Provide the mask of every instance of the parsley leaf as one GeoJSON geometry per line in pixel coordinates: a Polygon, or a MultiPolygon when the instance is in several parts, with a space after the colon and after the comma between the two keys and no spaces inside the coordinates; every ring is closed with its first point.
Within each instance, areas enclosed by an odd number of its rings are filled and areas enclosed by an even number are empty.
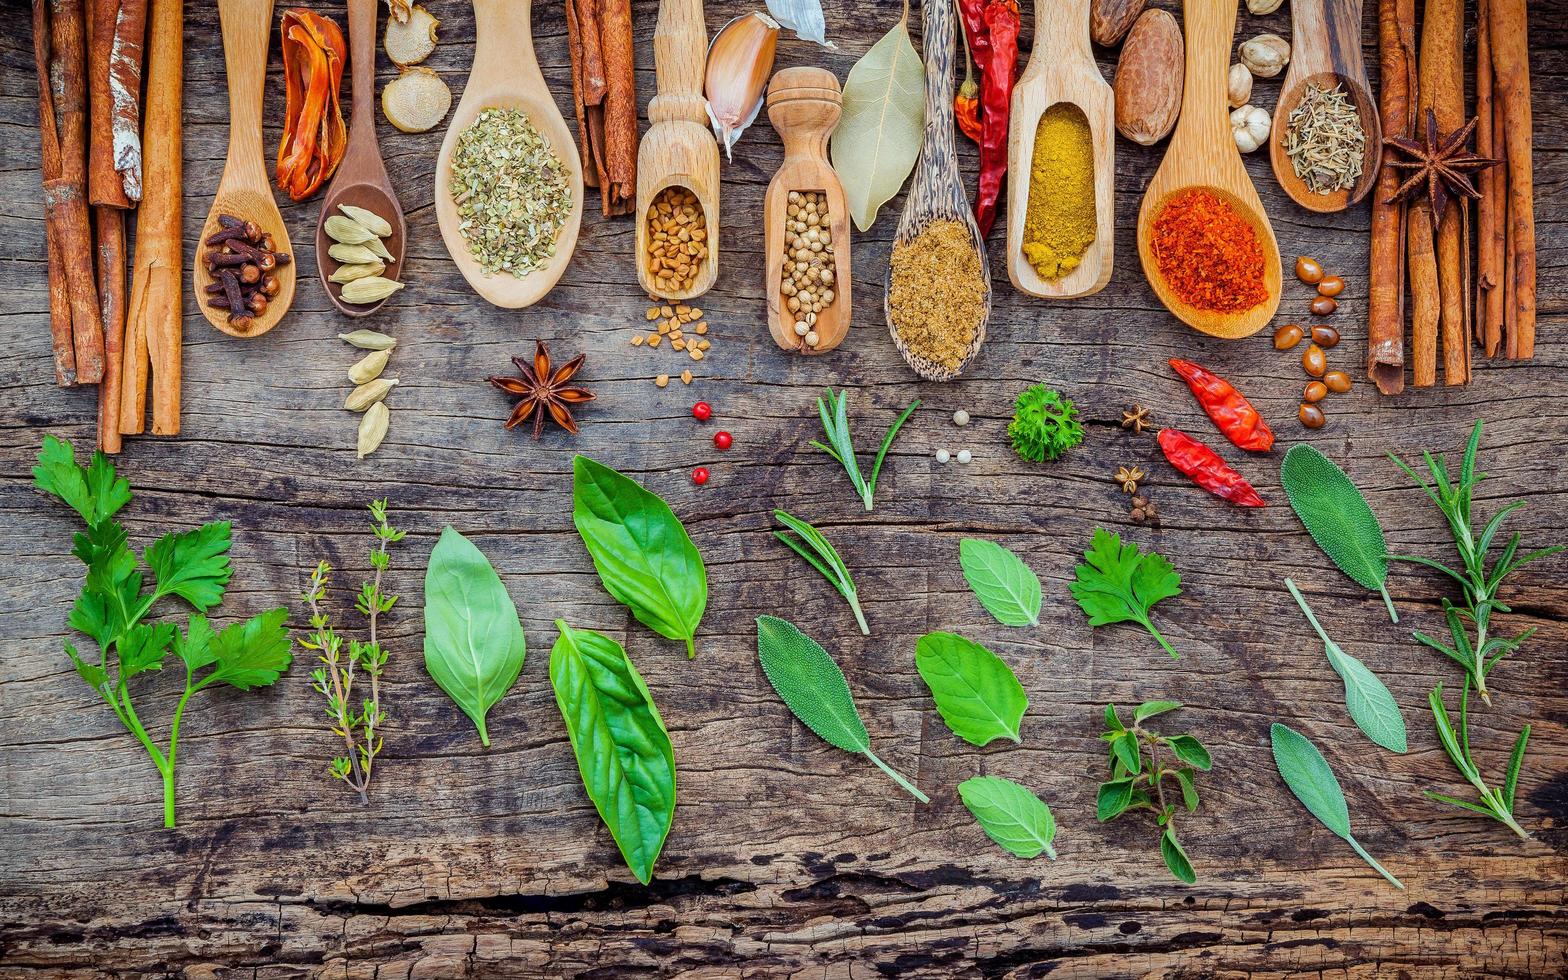
{"type": "Polygon", "coordinates": [[[95,452],[89,467],[84,469],[77,464],[71,443],[46,435],[34,472],[36,486],[59,499],[78,513],[89,526],[100,524],[111,517],[131,500],[128,481],[116,477],[114,465],[104,453],[95,452]]]}
{"type": "Polygon", "coordinates": [[[1089,549],[1083,553],[1087,563],[1077,565],[1070,591],[1094,627],[1123,622],[1136,622],[1148,630],[1173,659],[1180,657],[1151,622],[1148,612],[1157,602],[1180,594],[1180,576],[1164,557],[1154,552],[1142,553],[1134,542],[1123,544],[1119,536],[1102,528],[1095,531],[1089,549]]]}
{"type": "Polygon", "coordinates": [[[292,662],[291,639],[286,627],[288,609],[280,607],[265,612],[227,628],[211,639],[210,649],[217,668],[200,683],[224,682],[242,691],[273,684],[292,662]]]}
{"type": "Polygon", "coordinates": [[[221,602],[232,572],[229,566],[230,526],[229,522],[213,522],[191,531],[166,534],[146,550],[143,556],[156,581],[156,593],[159,597],[177,595],[185,599],[201,613],[221,602]]]}

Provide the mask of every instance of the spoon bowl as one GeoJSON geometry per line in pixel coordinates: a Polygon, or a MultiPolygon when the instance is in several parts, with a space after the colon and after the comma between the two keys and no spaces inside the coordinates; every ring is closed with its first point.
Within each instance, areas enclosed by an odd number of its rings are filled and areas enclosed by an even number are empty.
{"type": "Polygon", "coordinates": [[[264,79],[271,26],[272,0],[218,0],[230,105],[228,154],[215,198],[202,229],[192,273],[194,289],[201,312],[215,329],[232,336],[249,338],[263,335],[275,327],[290,307],[296,286],[296,262],[278,265],[273,273],[279,279],[279,292],[269,300],[265,313],[252,317],[248,326],[237,327],[228,321],[226,312],[211,307],[207,287],[216,282],[203,260],[206,239],[220,230],[219,216],[226,214],[253,221],[272,236],[277,251],[294,255],[283,219],[274,199],[264,163],[261,118],[264,79]]]}
{"type": "Polygon", "coordinates": [[[474,63],[438,155],[434,198],[439,227],[449,255],[476,293],[499,308],[520,308],[532,305],[547,295],[559,280],[571,258],[578,237],[584,202],[582,167],[575,140],[546,86],[533,51],[530,20],[531,0],[474,0],[476,42],[474,63]],[[571,201],[565,222],[557,234],[555,253],[544,265],[521,277],[499,272],[489,276],[473,258],[459,228],[460,220],[451,191],[452,158],[459,138],[487,108],[517,109],[526,115],[567,170],[571,201]]]}
{"type": "Polygon", "coordinates": [[[340,204],[363,208],[387,220],[393,233],[381,242],[393,258],[382,275],[387,278],[403,281],[406,228],[404,217],[381,157],[374,119],[375,89],[374,76],[377,0],[348,0],[349,16],[352,110],[348,149],[325,194],[315,237],[317,265],[321,281],[332,304],[347,317],[365,317],[379,310],[391,297],[369,304],[351,304],[341,299],[342,285],[329,280],[340,264],[327,254],[334,241],[324,230],[327,218],[341,213],[340,204]]]}
{"type": "Polygon", "coordinates": [[[1137,241],[1143,271],[1157,297],[1179,319],[1203,333],[1233,340],[1251,335],[1268,323],[1278,306],[1282,288],[1279,248],[1263,206],[1245,169],[1231,133],[1226,108],[1226,72],[1237,13],[1236,0],[1188,0],[1184,5],[1186,66],[1180,118],[1164,158],[1146,190],[1139,212],[1137,241]],[[1200,309],[1181,300],[1163,279],[1152,245],[1154,225],[1161,209],[1174,194],[1193,188],[1205,189],[1227,203],[1252,228],[1263,251],[1266,300],[1247,310],[1229,314],[1200,309]]]}

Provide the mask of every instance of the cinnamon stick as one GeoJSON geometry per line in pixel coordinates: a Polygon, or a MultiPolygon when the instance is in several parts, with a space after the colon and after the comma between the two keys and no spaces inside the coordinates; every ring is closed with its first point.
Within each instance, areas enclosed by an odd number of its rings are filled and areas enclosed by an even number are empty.
{"type": "MultiPolygon", "coordinates": [[[[1419,63],[1421,108],[1434,111],[1440,132],[1446,134],[1464,126],[1464,75],[1463,0],[1428,0],[1424,5],[1422,43],[1419,63]]],[[[1439,321],[1443,347],[1444,383],[1457,386],[1469,381],[1468,351],[1471,332],[1465,318],[1465,283],[1461,257],[1466,248],[1460,202],[1450,198],[1438,220],[1435,242],[1436,274],[1439,296],[1439,321]]]]}
{"type": "Polygon", "coordinates": [[[1525,0],[1491,0],[1488,10],[1492,61],[1494,70],[1494,97],[1502,107],[1504,140],[1507,164],[1509,273],[1514,277],[1506,299],[1505,314],[1512,316],[1507,343],[1510,357],[1529,358],[1533,356],[1536,306],[1536,254],[1533,206],[1532,117],[1529,71],[1527,8],[1525,0]]]}
{"type": "Polygon", "coordinates": [[[1430,387],[1436,383],[1437,350],[1440,303],[1437,260],[1429,205],[1424,202],[1412,202],[1408,208],[1406,222],[1407,270],[1410,286],[1412,373],[1412,382],[1415,387],[1430,387]]]}
{"type": "Polygon", "coordinates": [[[602,196],[602,210],[606,216],[631,212],[635,207],[636,163],[638,144],[638,108],[636,95],[631,0],[597,0],[603,22],[601,31],[607,90],[604,102],[604,150],[602,196]]]}
{"type": "Polygon", "coordinates": [[[98,393],[99,418],[98,439],[99,448],[106,453],[115,454],[122,448],[119,420],[125,302],[126,239],[125,234],[125,214],[123,210],[106,205],[95,208],[98,285],[103,317],[105,369],[98,393]]]}
{"type": "Polygon", "coordinates": [[[120,178],[124,194],[129,201],[140,201],[142,194],[142,150],[139,130],[141,89],[148,0],[120,0],[109,61],[109,87],[111,102],[111,145],[114,167],[120,178]]]}
{"type": "MultiPolygon", "coordinates": [[[[1396,168],[1384,166],[1379,173],[1372,201],[1368,319],[1368,375],[1382,394],[1397,394],[1404,389],[1405,227],[1407,217],[1405,204],[1392,200],[1401,180],[1396,168]]],[[[1379,0],[1379,35],[1381,72],[1380,121],[1384,132],[1393,134],[1409,133],[1414,118],[1411,78],[1414,67],[1415,0],[1379,0]]]]}
{"type": "MultiPolygon", "coordinates": [[[[1493,219],[1489,234],[1480,239],[1480,247],[1484,252],[1493,277],[1491,287],[1486,295],[1483,336],[1484,348],[1488,357],[1496,356],[1502,346],[1508,294],[1504,275],[1508,235],[1507,208],[1507,167],[1505,163],[1482,172],[1484,192],[1493,202],[1493,219]]],[[[1503,108],[1497,96],[1492,66],[1489,60],[1485,70],[1493,79],[1490,112],[1492,119],[1491,158],[1506,161],[1506,140],[1503,128],[1503,108]]]]}
{"type": "MultiPolygon", "coordinates": [[[[1492,192],[1491,172],[1484,171],[1475,179],[1481,196],[1477,204],[1476,229],[1477,246],[1475,287],[1477,315],[1473,318],[1473,338],[1491,357],[1492,349],[1485,347],[1487,331],[1491,325],[1487,313],[1490,297],[1499,285],[1492,246],[1496,199],[1492,192]]],[[[1475,109],[1477,123],[1475,136],[1477,156],[1494,158],[1494,124],[1492,102],[1492,76],[1487,8],[1489,0],[1479,0],[1476,33],[1475,109]]]]}
{"type": "Polygon", "coordinates": [[[578,127],[580,155],[585,186],[599,187],[598,166],[594,160],[586,117],[586,109],[582,95],[583,90],[582,67],[583,49],[575,0],[565,0],[565,8],[574,110],[578,127]]]}
{"type": "Polygon", "coordinates": [[[114,165],[113,128],[113,99],[110,82],[112,53],[121,0],[89,0],[88,79],[89,109],[88,144],[88,196],[91,204],[127,208],[131,203],[125,192],[123,182],[114,165]]]}
{"type": "MultiPolygon", "coordinates": [[[[65,274],[65,261],[60,249],[58,228],[46,216],[45,231],[47,249],[51,339],[56,382],[61,387],[73,386],[77,380],[68,285],[65,274]]],[[[49,23],[48,8],[44,0],[34,0],[32,7],[32,26],[39,99],[41,171],[45,180],[59,174],[59,150],[49,72],[49,23]]]]}

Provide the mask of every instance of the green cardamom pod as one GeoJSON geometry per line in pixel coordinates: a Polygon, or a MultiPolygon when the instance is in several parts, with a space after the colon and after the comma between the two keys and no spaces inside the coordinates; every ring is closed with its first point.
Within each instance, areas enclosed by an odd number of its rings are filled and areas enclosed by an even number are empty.
{"type": "Polygon", "coordinates": [[[373,212],[363,208],[345,204],[340,204],[339,209],[346,216],[379,237],[385,238],[392,234],[392,227],[388,221],[373,212]]]}
{"type": "Polygon", "coordinates": [[[400,381],[396,378],[377,378],[355,388],[345,400],[344,408],[350,411],[359,412],[365,411],[371,406],[380,402],[400,381]]]}
{"type": "Polygon", "coordinates": [[[377,254],[365,246],[339,243],[335,243],[329,247],[329,256],[337,262],[347,264],[367,264],[379,260],[377,254]]]}
{"type": "Polygon", "coordinates": [[[348,371],[348,378],[357,385],[363,385],[379,377],[387,364],[390,354],[390,349],[372,350],[352,366],[348,371]]]}
{"type": "Polygon", "coordinates": [[[365,247],[376,256],[389,264],[393,263],[395,259],[387,249],[381,239],[377,238],[373,238],[363,244],[365,247]]]}
{"type": "Polygon", "coordinates": [[[366,329],[362,329],[347,333],[338,334],[337,338],[355,347],[368,350],[389,350],[396,346],[398,340],[386,334],[366,329]]]}
{"type": "Polygon", "coordinates": [[[344,283],[340,294],[343,301],[354,304],[367,304],[380,302],[404,287],[402,283],[379,276],[371,276],[344,283]]]}
{"type": "Polygon", "coordinates": [[[390,413],[384,402],[376,402],[366,411],[359,425],[357,439],[357,456],[362,459],[377,450],[388,432],[390,413]]]}
{"type": "Polygon", "coordinates": [[[351,219],[340,215],[332,215],[327,218],[323,226],[328,236],[337,242],[347,244],[368,244],[372,241],[380,241],[373,232],[351,219]]]}
{"type": "Polygon", "coordinates": [[[380,275],[386,268],[382,261],[372,258],[372,262],[364,264],[343,264],[329,276],[329,280],[334,283],[346,284],[357,280],[380,275]]]}

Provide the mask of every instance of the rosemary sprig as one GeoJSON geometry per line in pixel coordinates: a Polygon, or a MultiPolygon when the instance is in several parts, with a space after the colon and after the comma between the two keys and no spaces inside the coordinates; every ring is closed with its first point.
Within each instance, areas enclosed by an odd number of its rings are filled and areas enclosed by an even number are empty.
{"type": "Polygon", "coordinates": [[[1462,605],[1443,599],[1443,607],[1453,643],[1444,643],[1419,631],[1413,634],[1417,640],[1459,662],[1481,698],[1490,705],[1485,679],[1499,661],[1533,635],[1533,627],[1510,639],[1489,635],[1491,614],[1509,611],[1509,607],[1497,598],[1503,578],[1525,565],[1564,550],[1562,546],[1552,546],[1518,556],[1520,535],[1515,531],[1488,571],[1488,552],[1505,518],[1525,505],[1518,500],[1499,510],[1476,537],[1472,512],[1473,493],[1486,474],[1476,471],[1475,459],[1484,424],[1478,419],[1466,447],[1458,480],[1452,480],[1443,459],[1428,452],[1422,454],[1431,478],[1430,483],[1392,452],[1389,457],[1427,493],[1448,521],[1463,568],[1462,572],[1439,562],[1419,556],[1389,556],[1396,559],[1423,565],[1449,576],[1461,586],[1462,605]],[[1466,622],[1474,626],[1475,640],[1469,637],[1466,622]]]}
{"type": "Polygon", "coordinates": [[[775,509],[774,517],[797,535],[799,540],[782,531],[775,530],[774,535],[807,561],[826,578],[849,604],[864,636],[871,634],[859,603],[856,587],[845,564],[827,538],[813,526],[781,509],[775,509]]]}
{"type": "Polygon", "coordinates": [[[1425,790],[1426,797],[1487,816],[1504,824],[1522,838],[1530,837],[1514,819],[1513,809],[1517,782],[1531,728],[1527,723],[1514,743],[1506,772],[1504,785],[1500,788],[1490,788],[1481,776],[1471,753],[1468,734],[1468,699],[1470,683],[1468,675],[1464,683],[1459,711],[1459,725],[1457,733],[1445,708],[1442,683],[1438,684],[1428,696],[1438,734],[1448,755],[1462,775],[1477,791],[1482,801],[1478,804],[1425,790]]]}
{"type": "Polygon", "coordinates": [[[297,642],[305,648],[316,651],[323,666],[312,671],[312,687],[327,700],[326,712],[333,734],[343,739],[346,754],[330,760],[329,773],[354,789],[366,804],[375,760],[384,745],[380,730],[387,718],[380,704],[379,681],[388,658],[378,638],[379,616],[393,608],[400,597],[381,591],[382,578],[390,562],[388,546],[406,535],[392,526],[386,517],[386,499],[369,504],[376,543],[370,554],[373,578],[362,583],[354,607],[368,619],[368,641],[350,640],[345,654],[342,637],[331,626],[329,616],[320,609],[329,583],[331,564],[320,560],[302,597],[310,609],[311,632],[297,642]],[[361,671],[369,680],[369,697],[354,705],[356,674],[361,671]]]}
{"type": "Polygon", "coordinates": [[[829,388],[824,398],[818,398],[819,412],[827,444],[813,440],[810,445],[827,453],[841,463],[849,477],[867,512],[872,511],[874,493],[879,473],[885,457],[896,435],[904,423],[920,404],[918,399],[908,406],[888,430],[876,455],[869,480],[864,477],[859,466],[850,431],[846,405],[848,391],[840,391],[837,395],[829,388]]]}

